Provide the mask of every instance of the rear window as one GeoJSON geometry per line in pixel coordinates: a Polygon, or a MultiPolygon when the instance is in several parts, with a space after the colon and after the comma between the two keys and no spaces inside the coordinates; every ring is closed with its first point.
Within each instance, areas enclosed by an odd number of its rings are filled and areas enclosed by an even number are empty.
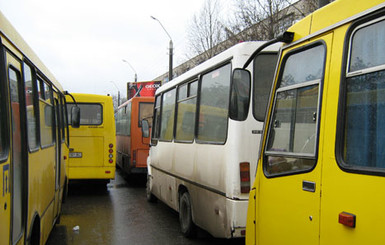
{"type": "MultiPolygon", "coordinates": [[[[103,121],[102,119],[103,117],[103,113],[102,106],[101,104],[93,103],[89,103],[79,104],[80,103],[76,104],[79,106],[80,110],[80,125],[101,125],[103,121]]],[[[72,104],[67,104],[67,108],[68,114],[69,123],[70,125],[72,120],[71,115],[71,108],[76,105],[72,104]]]]}

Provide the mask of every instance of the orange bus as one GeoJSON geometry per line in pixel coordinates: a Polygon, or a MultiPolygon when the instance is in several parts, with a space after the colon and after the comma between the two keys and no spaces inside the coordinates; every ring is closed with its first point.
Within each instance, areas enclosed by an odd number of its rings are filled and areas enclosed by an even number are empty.
{"type": "Polygon", "coordinates": [[[123,170],[123,172],[129,175],[132,174],[147,173],[147,158],[149,151],[149,138],[142,137],[141,126],[141,122],[143,119],[147,119],[151,128],[152,122],[152,118],[154,103],[154,97],[134,97],[119,106],[115,114],[116,122],[117,160],[116,161],[118,167],[123,170]]]}

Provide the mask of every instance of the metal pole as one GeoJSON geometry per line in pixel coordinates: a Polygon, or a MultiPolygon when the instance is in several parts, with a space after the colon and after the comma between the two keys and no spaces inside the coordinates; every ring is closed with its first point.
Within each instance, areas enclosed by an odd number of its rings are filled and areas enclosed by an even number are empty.
{"type": "Polygon", "coordinates": [[[120,106],[120,91],[118,87],[117,86],[114,81],[109,81],[117,88],[118,92],[118,106],[120,106]]]}
{"type": "Polygon", "coordinates": [[[171,39],[170,38],[169,47],[169,81],[171,81],[173,77],[173,43],[171,39]]]}
{"type": "Polygon", "coordinates": [[[162,24],[158,19],[153,16],[150,16],[151,18],[155,20],[160,24],[162,28],[166,33],[169,38],[170,38],[169,47],[169,81],[171,81],[173,76],[173,72],[172,74],[173,68],[173,44],[171,36],[169,34],[162,24]]]}
{"type": "Polygon", "coordinates": [[[134,72],[135,73],[134,80],[136,83],[137,81],[137,72],[136,71],[133,67],[127,60],[123,59],[121,60],[126,63],[127,63],[134,72]]]}

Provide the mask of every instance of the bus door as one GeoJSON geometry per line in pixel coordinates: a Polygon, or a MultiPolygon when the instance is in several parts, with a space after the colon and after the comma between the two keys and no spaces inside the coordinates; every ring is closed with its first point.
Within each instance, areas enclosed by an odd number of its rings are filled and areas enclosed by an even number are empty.
{"type": "MultiPolygon", "coordinates": [[[[385,218],[385,124],[385,84],[384,80],[385,68],[384,47],[385,27],[385,21],[383,17],[378,19],[374,16],[358,22],[350,28],[344,40],[349,40],[349,44],[345,46],[346,59],[344,63],[347,69],[342,69],[343,74],[340,88],[343,92],[339,102],[338,117],[338,124],[333,122],[326,124],[329,134],[329,140],[325,140],[325,153],[328,157],[323,172],[321,223],[321,244],[385,244],[384,222],[385,218]],[[334,137],[337,141],[337,149],[334,148],[334,137]],[[334,125],[338,125],[336,134],[334,125]]],[[[334,83],[331,92],[338,94],[340,83],[334,83]]],[[[338,101],[333,99],[333,107],[337,109],[338,101]]],[[[338,70],[338,77],[333,78],[338,81],[342,70],[338,70]]],[[[327,97],[332,98],[333,94],[327,97]]]]}
{"type": "Polygon", "coordinates": [[[55,115],[55,133],[56,141],[55,139],[56,144],[55,151],[55,200],[54,217],[55,217],[59,214],[60,202],[60,181],[62,160],[61,158],[62,152],[61,127],[62,121],[61,112],[61,108],[58,98],[59,100],[58,95],[56,91],[54,91],[55,115]]]}
{"type": "MultiPolygon", "coordinates": [[[[11,205],[10,174],[10,158],[8,148],[10,140],[9,138],[10,136],[8,132],[9,124],[9,119],[8,112],[7,108],[9,104],[7,101],[7,97],[8,86],[5,80],[1,79],[0,90],[0,228],[0,244],[10,244],[10,233],[11,229],[10,227],[11,215],[10,211],[11,209],[11,205]]],[[[6,77],[3,73],[1,77],[6,77]]],[[[0,70],[5,72],[5,69],[0,70]]],[[[2,61],[1,63],[3,65],[5,66],[2,61]]]]}
{"type": "Polygon", "coordinates": [[[21,90],[22,86],[21,75],[21,65],[19,61],[14,58],[8,51],[6,55],[7,59],[7,77],[9,84],[11,107],[11,126],[12,130],[11,161],[11,190],[12,194],[11,217],[11,234],[12,244],[14,244],[22,238],[24,231],[25,220],[26,196],[27,179],[26,174],[26,156],[22,154],[28,152],[24,147],[22,140],[26,134],[22,130],[23,120],[26,120],[22,115],[23,108],[21,100],[24,93],[21,90]]]}
{"type": "Polygon", "coordinates": [[[270,120],[263,154],[257,177],[260,187],[256,191],[256,239],[260,241],[258,244],[319,244],[320,208],[321,178],[321,155],[318,155],[319,129],[321,109],[321,101],[325,62],[328,52],[327,45],[331,44],[332,34],[300,46],[294,47],[289,50],[284,51],[274,95],[273,109],[270,113],[270,120]]]}

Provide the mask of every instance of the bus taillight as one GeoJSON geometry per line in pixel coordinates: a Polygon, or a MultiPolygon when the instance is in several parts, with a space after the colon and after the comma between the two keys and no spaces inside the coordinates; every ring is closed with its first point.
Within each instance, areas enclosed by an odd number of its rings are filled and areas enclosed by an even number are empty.
{"type": "Polygon", "coordinates": [[[113,144],[111,144],[113,143],[109,144],[109,149],[110,147],[109,151],[110,155],[109,153],[109,163],[113,163],[113,153],[112,155],[113,151],[112,147],[113,149],[113,144]]]}
{"type": "Polygon", "coordinates": [[[243,162],[241,163],[240,164],[240,173],[241,189],[241,193],[249,193],[250,189],[250,166],[249,162],[243,162]]]}

